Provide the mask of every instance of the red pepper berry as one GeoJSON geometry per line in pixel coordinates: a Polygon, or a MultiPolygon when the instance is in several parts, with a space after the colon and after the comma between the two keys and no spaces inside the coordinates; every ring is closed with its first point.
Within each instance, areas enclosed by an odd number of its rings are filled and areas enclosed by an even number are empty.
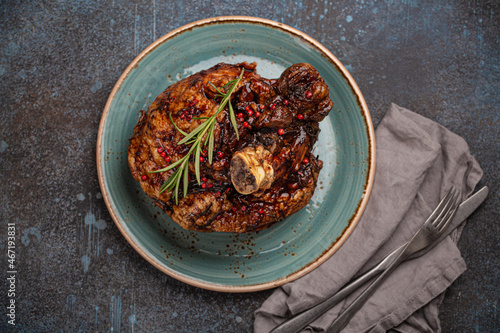
{"type": "Polygon", "coordinates": [[[260,112],[256,111],[255,113],[255,117],[257,118],[260,117],[260,112]]]}
{"type": "Polygon", "coordinates": [[[263,214],[264,213],[264,209],[260,208],[262,209],[259,209],[258,213],[259,211],[259,214],[263,214]]]}
{"type": "Polygon", "coordinates": [[[246,106],[245,109],[247,112],[251,111],[250,107],[248,106],[246,106]]]}
{"type": "Polygon", "coordinates": [[[238,118],[243,118],[243,113],[240,113],[236,116],[238,116],[238,118]]]}
{"type": "Polygon", "coordinates": [[[248,116],[251,117],[252,116],[254,112],[251,110],[248,111],[248,116]]]}
{"type": "Polygon", "coordinates": [[[224,153],[220,151],[218,153],[217,151],[217,155],[219,158],[223,158],[224,157],[224,153]]]}
{"type": "Polygon", "coordinates": [[[260,106],[259,104],[259,109],[263,110],[265,107],[265,106],[261,104],[260,106]]]}
{"type": "Polygon", "coordinates": [[[181,113],[180,118],[184,120],[185,119],[185,115],[183,113],[182,115],[181,113]]]}
{"type": "Polygon", "coordinates": [[[168,163],[172,160],[171,159],[169,156],[166,156],[164,159],[165,162],[168,163]]]}
{"type": "Polygon", "coordinates": [[[303,163],[306,164],[310,163],[309,162],[309,161],[306,157],[304,160],[303,158],[303,163]]]}
{"type": "Polygon", "coordinates": [[[205,176],[201,178],[202,182],[206,182],[207,180],[207,178],[205,176]]]}
{"type": "Polygon", "coordinates": [[[237,211],[237,208],[236,207],[232,207],[232,211],[235,212],[237,211]]]}
{"type": "Polygon", "coordinates": [[[270,109],[273,110],[274,110],[276,106],[277,105],[273,104],[271,106],[270,104],[270,109]]]}
{"type": "Polygon", "coordinates": [[[249,123],[248,122],[244,122],[243,125],[246,129],[247,128],[249,127],[249,123]]]}
{"type": "Polygon", "coordinates": [[[305,94],[306,98],[310,98],[309,99],[313,96],[312,92],[308,91],[306,91],[305,94]]]}
{"type": "Polygon", "coordinates": [[[204,162],[204,157],[200,156],[199,160],[200,162],[204,162]]]}
{"type": "Polygon", "coordinates": [[[164,151],[160,153],[161,158],[162,157],[165,157],[166,155],[166,153],[164,151]]]}
{"type": "Polygon", "coordinates": [[[206,183],[202,183],[201,185],[202,189],[206,189],[207,185],[206,183]]]}
{"type": "Polygon", "coordinates": [[[211,184],[210,182],[207,186],[208,188],[212,188],[213,186],[212,182],[211,184]]]}
{"type": "Polygon", "coordinates": [[[232,189],[231,188],[227,188],[226,191],[227,194],[231,193],[232,189]]]}
{"type": "Polygon", "coordinates": [[[298,114],[297,117],[300,121],[301,120],[304,118],[303,114],[298,114]]]}
{"type": "Polygon", "coordinates": [[[288,105],[289,103],[289,101],[285,99],[283,102],[284,105],[288,105]]]}
{"type": "Polygon", "coordinates": [[[203,156],[207,156],[208,155],[208,151],[207,150],[203,150],[202,153],[203,156]]]}
{"type": "Polygon", "coordinates": [[[283,130],[282,128],[278,130],[278,134],[280,135],[284,135],[285,132],[284,129],[283,130]]]}
{"type": "Polygon", "coordinates": [[[246,211],[247,207],[246,209],[246,206],[242,206],[241,209],[242,211],[246,211]]]}
{"type": "Polygon", "coordinates": [[[219,190],[216,194],[217,196],[221,196],[222,195],[220,191],[219,190]]]}
{"type": "Polygon", "coordinates": [[[144,181],[148,179],[149,178],[145,175],[142,175],[141,179],[144,181]]]}
{"type": "Polygon", "coordinates": [[[158,153],[162,153],[164,151],[162,147],[158,147],[157,149],[158,153]]]}

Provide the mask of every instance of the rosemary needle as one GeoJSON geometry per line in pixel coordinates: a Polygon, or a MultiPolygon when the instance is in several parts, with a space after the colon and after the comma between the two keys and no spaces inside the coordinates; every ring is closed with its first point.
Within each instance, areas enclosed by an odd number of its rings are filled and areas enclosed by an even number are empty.
{"type": "Polygon", "coordinates": [[[243,77],[244,69],[242,69],[239,77],[228,82],[220,89],[210,82],[209,83],[217,92],[216,97],[222,98],[217,110],[211,117],[198,117],[192,119],[206,120],[189,133],[182,131],[174,122],[169,113],[170,120],[176,129],[185,137],[177,143],[180,144],[192,145],[187,154],[177,161],[165,168],[149,172],[154,173],[164,172],[176,168],[174,172],[160,187],[160,193],[166,190],[172,191],[172,196],[178,205],[178,194],[181,181],[183,184],[182,188],[184,196],[187,196],[189,175],[189,162],[192,155],[195,165],[195,174],[198,184],[201,184],[200,175],[200,156],[203,145],[208,145],[208,160],[211,165],[213,158],[214,138],[214,134],[216,118],[221,111],[228,105],[230,120],[234,128],[238,140],[239,136],[236,119],[230,99],[233,92],[243,77]],[[201,142],[206,133],[208,133],[205,142],[201,142]],[[228,88],[227,92],[223,91],[228,88]]]}

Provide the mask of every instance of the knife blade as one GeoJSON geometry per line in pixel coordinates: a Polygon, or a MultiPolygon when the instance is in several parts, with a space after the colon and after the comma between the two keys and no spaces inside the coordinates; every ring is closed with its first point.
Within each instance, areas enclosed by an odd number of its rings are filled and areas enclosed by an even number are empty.
{"type": "Polygon", "coordinates": [[[450,234],[478,208],[486,198],[489,192],[489,188],[485,186],[479,190],[463,202],[460,205],[453,219],[448,228],[432,245],[417,252],[408,258],[408,260],[416,258],[421,256],[427,253],[450,234]]]}
{"type": "MultiPolygon", "coordinates": [[[[405,243],[390,254],[375,266],[345,286],[335,294],[324,301],[290,318],[272,330],[270,333],[296,333],[326,312],[335,305],[374,277],[379,274],[404,250],[406,243],[405,243]]],[[[445,233],[431,245],[411,255],[407,260],[414,259],[427,253],[459,226],[466,218],[476,210],[487,197],[489,189],[485,186],[461,203],[453,219],[445,233]]]]}

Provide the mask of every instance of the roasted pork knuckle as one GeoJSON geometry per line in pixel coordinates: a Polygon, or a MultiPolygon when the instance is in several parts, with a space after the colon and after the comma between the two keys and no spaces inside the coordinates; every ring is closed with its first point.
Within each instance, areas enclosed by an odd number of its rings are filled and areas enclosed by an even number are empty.
{"type": "MultiPolygon", "coordinates": [[[[155,99],[147,111],[143,111],[133,131],[128,150],[129,167],[134,178],[159,207],[183,228],[192,230],[242,233],[264,229],[305,207],[313,195],[322,163],[311,151],[319,135],[319,122],[327,116],[333,105],[328,86],[315,68],[307,63],[295,64],[286,69],[278,79],[266,79],[257,74],[256,64],[243,62],[235,65],[221,63],[211,68],[192,75],[171,85],[155,99]],[[160,191],[161,186],[173,175],[174,169],[163,172],[156,172],[184,157],[190,150],[190,144],[178,144],[181,139],[217,112],[220,101],[216,88],[221,89],[241,74],[243,69],[243,75],[231,96],[231,103],[237,119],[238,136],[232,125],[228,105],[216,116],[213,133],[214,139],[212,164],[207,157],[208,145],[204,145],[199,160],[200,184],[197,179],[194,159],[189,161],[189,181],[186,196],[179,189],[178,202],[173,199],[172,191],[160,191]]],[[[208,133],[201,139],[206,142],[208,133]]]]}

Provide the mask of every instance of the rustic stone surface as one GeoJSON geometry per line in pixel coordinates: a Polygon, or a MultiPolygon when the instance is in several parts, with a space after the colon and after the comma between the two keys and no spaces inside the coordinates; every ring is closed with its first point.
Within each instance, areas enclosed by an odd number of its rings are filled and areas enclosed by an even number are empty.
{"type": "MultiPolygon", "coordinates": [[[[98,123],[107,98],[122,71],[150,43],[173,29],[199,19],[223,15],[250,15],[279,21],[307,33],[331,50],[350,71],[363,93],[376,126],[392,102],[431,118],[465,138],[485,172],[481,185],[489,185],[491,192],[486,202],[469,220],[459,245],[469,269],[447,291],[441,310],[443,332],[500,332],[498,316],[499,282],[499,221],[500,137],[499,133],[500,49],[500,3],[492,1],[414,1],[410,0],[320,1],[262,1],[216,2],[196,0],[168,2],[152,1],[73,1],[9,1],[0,3],[0,97],[1,101],[0,144],[0,215],[3,226],[0,231],[0,274],[3,282],[0,292],[2,303],[7,301],[7,222],[16,224],[16,332],[252,332],[253,313],[272,291],[265,291],[247,294],[226,294],[202,290],[177,281],[158,271],[135,252],[115,227],[102,199],[97,179],[95,154],[98,123]]],[[[6,332],[10,329],[3,308],[0,329],[6,332]]]]}

